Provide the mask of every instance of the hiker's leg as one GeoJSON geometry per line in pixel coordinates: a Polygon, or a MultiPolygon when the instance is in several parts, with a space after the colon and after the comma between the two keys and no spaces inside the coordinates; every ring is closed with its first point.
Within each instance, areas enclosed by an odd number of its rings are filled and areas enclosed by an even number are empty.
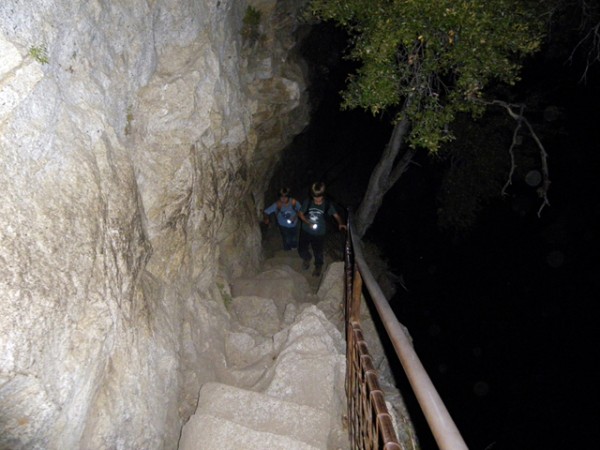
{"type": "Polygon", "coordinates": [[[285,230],[284,226],[278,225],[278,229],[279,229],[282,240],[283,249],[286,250],[288,250],[286,243],[286,239],[285,230]]]}
{"type": "Polygon", "coordinates": [[[298,250],[299,256],[306,262],[310,262],[312,257],[309,250],[310,237],[306,232],[300,231],[298,250]]]}
{"type": "Polygon", "coordinates": [[[296,249],[298,246],[298,236],[299,228],[297,224],[296,225],[296,226],[291,229],[291,233],[290,244],[292,249],[296,249]]]}
{"type": "Polygon", "coordinates": [[[290,250],[292,249],[292,245],[293,232],[293,228],[283,227],[284,226],[279,226],[282,238],[284,251],[285,250],[290,250]]]}
{"type": "Polygon", "coordinates": [[[287,243],[290,249],[292,250],[296,249],[298,245],[298,241],[297,232],[298,232],[297,227],[289,227],[291,228],[287,228],[286,233],[287,239],[287,243]]]}
{"type": "Polygon", "coordinates": [[[321,268],[324,263],[324,248],[325,236],[313,236],[311,242],[314,255],[315,259],[315,267],[321,268]]]}

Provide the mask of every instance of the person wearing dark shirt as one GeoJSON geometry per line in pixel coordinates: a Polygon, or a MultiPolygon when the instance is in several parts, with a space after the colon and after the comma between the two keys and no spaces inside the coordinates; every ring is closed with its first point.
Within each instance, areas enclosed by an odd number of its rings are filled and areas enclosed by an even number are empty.
{"type": "Polygon", "coordinates": [[[333,204],[325,196],[325,184],[322,182],[316,182],[311,185],[310,192],[310,199],[304,202],[298,214],[298,216],[302,223],[301,225],[298,249],[298,253],[303,260],[303,269],[308,271],[312,257],[310,250],[311,248],[314,256],[314,267],[313,276],[320,276],[324,260],[324,244],[326,232],[326,215],[333,216],[338,224],[338,230],[346,230],[346,226],[337,212],[333,204]]]}

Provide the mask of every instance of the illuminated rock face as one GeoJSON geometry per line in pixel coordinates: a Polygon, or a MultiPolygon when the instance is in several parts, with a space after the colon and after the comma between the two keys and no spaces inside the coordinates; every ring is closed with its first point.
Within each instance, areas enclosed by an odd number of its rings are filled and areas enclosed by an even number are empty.
{"type": "Polygon", "coordinates": [[[260,233],[257,225],[264,192],[281,149],[306,125],[308,112],[302,73],[291,54],[298,0],[255,2],[261,13],[254,40],[243,39],[244,2],[229,0],[147,0],[74,2],[69,0],[1,0],[0,17],[0,448],[55,449],[86,448],[175,448],[182,424],[194,410],[200,385],[224,376],[224,335],[230,324],[224,301],[228,296],[228,280],[254,268],[260,259],[260,233]]]}

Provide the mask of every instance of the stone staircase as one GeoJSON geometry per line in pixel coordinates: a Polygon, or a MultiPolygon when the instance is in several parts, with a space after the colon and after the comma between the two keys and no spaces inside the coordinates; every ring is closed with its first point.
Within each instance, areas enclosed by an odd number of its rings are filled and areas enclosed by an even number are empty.
{"type": "Polygon", "coordinates": [[[339,329],[339,305],[342,295],[343,263],[330,264],[322,278],[319,290],[315,292],[319,280],[308,273],[295,270],[291,266],[301,267],[299,256],[290,252],[276,252],[265,262],[263,271],[254,277],[235,280],[231,288],[232,300],[229,306],[232,326],[224,344],[228,374],[217,382],[206,383],[201,389],[196,412],[183,428],[179,446],[179,450],[276,449],[349,449],[343,421],[345,410],[344,378],[345,364],[345,344],[339,329]]]}
{"type": "Polygon", "coordinates": [[[326,448],[329,434],[329,415],[323,410],[291,402],[283,401],[267,395],[218,383],[208,383],[202,387],[198,408],[193,425],[195,430],[187,429],[182,438],[182,443],[196,445],[195,441],[183,441],[189,437],[193,439],[200,435],[207,441],[200,446],[189,448],[224,449],[235,444],[235,448],[266,448],[294,448],[319,449],[326,448]]]}

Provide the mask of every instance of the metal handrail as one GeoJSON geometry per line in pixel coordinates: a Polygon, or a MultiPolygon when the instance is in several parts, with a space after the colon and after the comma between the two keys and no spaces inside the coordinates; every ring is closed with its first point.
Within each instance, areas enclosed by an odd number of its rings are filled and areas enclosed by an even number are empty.
{"type": "Polygon", "coordinates": [[[362,339],[362,332],[360,328],[360,305],[363,281],[369,293],[374,305],[400,361],[437,444],[441,450],[464,450],[468,448],[418,357],[403,327],[397,319],[382,291],[372,274],[363,256],[360,240],[355,235],[350,214],[349,213],[345,258],[346,291],[345,296],[347,351],[348,364],[346,386],[348,398],[350,433],[352,448],[376,448],[393,449],[400,448],[395,433],[390,436],[388,426],[389,415],[384,400],[376,402],[371,398],[367,398],[367,403],[375,403],[376,409],[375,433],[367,432],[368,439],[374,435],[379,442],[380,429],[388,433],[380,444],[355,442],[358,438],[364,441],[365,431],[357,432],[356,428],[364,426],[355,424],[357,402],[365,403],[365,399],[359,400],[354,398],[360,390],[362,396],[376,397],[380,394],[372,395],[372,388],[379,392],[377,381],[373,382],[374,373],[366,345],[362,339]],[[360,354],[359,358],[366,363],[366,368],[356,361],[357,347],[360,354]],[[364,386],[357,390],[354,384],[359,378],[364,386]]]}

